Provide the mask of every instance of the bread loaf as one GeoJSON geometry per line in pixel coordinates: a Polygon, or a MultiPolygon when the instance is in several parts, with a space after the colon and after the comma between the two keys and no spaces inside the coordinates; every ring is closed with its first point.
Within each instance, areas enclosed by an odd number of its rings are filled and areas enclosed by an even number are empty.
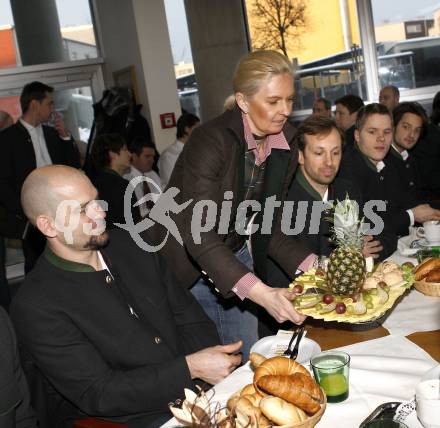
{"type": "Polygon", "coordinates": [[[288,425],[298,423],[303,421],[307,419],[308,417],[305,412],[294,405],[278,397],[271,396],[267,396],[262,399],[260,403],[260,408],[263,414],[268,418],[275,423],[279,425],[288,425]]]}
{"type": "MultiPolygon", "coordinates": [[[[433,270],[435,270],[440,267],[440,258],[427,258],[416,268],[415,273],[415,279],[416,281],[420,281],[427,277],[429,273],[433,270]]],[[[435,281],[429,281],[432,282],[437,282],[435,281]]]]}
{"type": "Polygon", "coordinates": [[[257,381],[257,385],[260,390],[268,394],[279,397],[300,408],[310,415],[312,415],[318,411],[323,401],[322,392],[320,388],[307,372],[307,375],[300,372],[297,372],[289,376],[281,375],[267,375],[260,377],[257,381]]]}

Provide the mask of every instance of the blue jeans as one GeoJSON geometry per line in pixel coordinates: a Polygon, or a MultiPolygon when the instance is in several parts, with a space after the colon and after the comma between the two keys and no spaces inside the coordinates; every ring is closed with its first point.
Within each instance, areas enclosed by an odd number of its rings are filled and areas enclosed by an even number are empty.
{"type": "MultiPolygon", "coordinates": [[[[248,299],[242,301],[236,296],[226,299],[222,297],[219,293],[215,291],[215,285],[201,278],[195,284],[190,290],[203,308],[208,316],[215,322],[222,345],[241,340],[243,341],[242,354],[243,352],[243,362],[246,362],[249,356],[249,351],[251,347],[258,339],[258,328],[257,305],[248,299]]],[[[253,270],[253,262],[246,244],[240,250],[235,253],[236,258],[251,270],[253,270]]]]}

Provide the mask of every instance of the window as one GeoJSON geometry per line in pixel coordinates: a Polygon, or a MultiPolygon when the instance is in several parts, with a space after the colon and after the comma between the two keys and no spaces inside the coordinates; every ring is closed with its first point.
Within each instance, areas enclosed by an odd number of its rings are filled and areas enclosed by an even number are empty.
{"type": "Polygon", "coordinates": [[[200,117],[200,106],[195,73],[193,63],[185,8],[183,0],[165,0],[165,7],[168,27],[174,63],[174,67],[177,84],[181,109],[200,117]]]}
{"type": "Polygon", "coordinates": [[[98,54],[89,0],[56,0],[41,2],[40,6],[30,12],[30,5],[26,2],[15,1],[12,6],[10,0],[0,0],[0,55],[0,68],[26,66],[40,64],[81,60],[88,58],[97,58],[98,54]],[[45,25],[44,32],[37,25],[45,25]]]}
{"type": "Polygon", "coordinates": [[[355,0],[330,0],[326,1],[316,0],[301,1],[293,0],[282,2],[275,0],[246,0],[246,8],[252,49],[266,48],[284,51],[297,67],[295,86],[296,94],[294,110],[310,109],[316,98],[323,97],[333,101],[348,93],[356,94],[362,98],[366,98],[365,76],[355,0]],[[294,8],[286,17],[286,4],[294,8]],[[278,16],[284,17],[283,23],[277,22],[278,16]]]}
{"type": "Polygon", "coordinates": [[[379,86],[395,85],[401,90],[408,90],[440,84],[440,76],[438,72],[440,68],[440,1],[431,0],[401,1],[398,6],[393,2],[385,2],[381,0],[371,0],[374,20],[376,43],[379,65],[379,86]]]}

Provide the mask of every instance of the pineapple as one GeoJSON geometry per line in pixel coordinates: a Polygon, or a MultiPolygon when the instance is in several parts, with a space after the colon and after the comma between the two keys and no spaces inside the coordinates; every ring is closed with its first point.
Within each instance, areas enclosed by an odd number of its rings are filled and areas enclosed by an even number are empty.
{"type": "Polygon", "coordinates": [[[345,200],[341,202],[339,201],[335,204],[334,211],[333,227],[334,237],[337,243],[337,247],[330,255],[327,268],[327,282],[328,286],[334,294],[343,295],[347,295],[358,292],[361,288],[365,279],[366,273],[366,265],[364,257],[362,254],[363,238],[363,219],[359,219],[359,208],[357,202],[350,200],[347,195],[345,200]]]}

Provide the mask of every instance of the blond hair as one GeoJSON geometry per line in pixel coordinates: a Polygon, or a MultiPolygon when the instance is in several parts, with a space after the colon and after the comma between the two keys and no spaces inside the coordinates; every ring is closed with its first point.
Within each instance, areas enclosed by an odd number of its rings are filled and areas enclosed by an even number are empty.
{"type": "MultiPolygon", "coordinates": [[[[287,57],[278,52],[270,50],[258,50],[248,54],[241,58],[235,70],[233,78],[233,88],[234,94],[239,92],[248,97],[253,96],[261,87],[262,83],[275,76],[287,73],[293,76],[294,72],[293,66],[287,57]]],[[[225,109],[232,109],[235,104],[235,96],[232,95],[227,98],[224,105],[225,109]]]]}

